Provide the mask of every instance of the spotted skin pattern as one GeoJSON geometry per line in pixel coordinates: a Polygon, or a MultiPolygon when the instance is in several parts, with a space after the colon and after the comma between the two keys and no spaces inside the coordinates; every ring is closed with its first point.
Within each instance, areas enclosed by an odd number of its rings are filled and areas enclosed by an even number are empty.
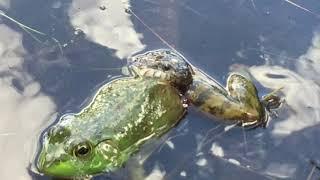
{"type": "Polygon", "coordinates": [[[238,73],[233,73],[228,77],[226,89],[217,82],[208,76],[200,70],[189,63],[179,54],[169,50],[161,49],[159,50],[150,51],[133,57],[130,63],[131,68],[135,73],[148,78],[158,78],[168,82],[167,76],[173,77],[174,81],[173,85],[184,90],[184,94],[189,101],[200,110],[205,113],[225,121],[236,122],[243,126],[259,125],[265,123],[266,119],[265,109],[259,99],[257,90],[253,82],[242,75],[238,73]],[[175,83],[177,82],[188,82],[186,83],[175,83]],[[160,74],[157,77],[156,74],[160,74]]]}
{"type": "Polygon", "coordinates": [[[130,156],[139,150],[140,146],[150,139],[160,137],[176,125],[185,114],[187,106],[182,102],[186,99],[203,112],[222,119],[238,123],[244,126],[255,125],[265,121],[265,109],[257,95],[257,91],[253,83],[240,74],[231,74],[225,88],[185,60],[181,55],[169,50],[160,49],[133,56],[128,61],[128,68],[132,76],[115,79],[100,88],[87,106],[77,113],[63,115],[56,124],[52,125],[43,135],[42,146],[37,161],[39,172],[50,176],[68,178],[79,178],[111,171],[123,166],[130,156]]]}
{"type": "Polygon", "coordinates": [[[173,127],[181,118],[185,114],[185,109],[182,104],[179,93],[175,88],[165,82],[160,82],[156,79],[128,78],[122,78],[113,81],[101,87],[89,105],[77,114],[69,114],[62,116],[57,124],[53,125],[49,131],[44,134],[43,147],[38,160],[38,167],[41,172],[51,176],[65,177],[84,176],[90,174],[95,174],[112,170],[126,162],[132,153],[138,150],[139,146],[149,139],[163,134],[173,127]],[[90,150],[89,154],[77,155],[76,149],[83,144],[87,145],[90,150]]]}

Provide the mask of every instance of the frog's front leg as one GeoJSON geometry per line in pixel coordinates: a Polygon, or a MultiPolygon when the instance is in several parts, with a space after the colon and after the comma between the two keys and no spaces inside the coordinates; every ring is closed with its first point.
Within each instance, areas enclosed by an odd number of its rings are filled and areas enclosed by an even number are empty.
{"type": "Polygon", "coordinates": [[[239,74],[234,73],[229,76],[227,82],[227,87],[223,88],[218,84],[214,81],[210,79],[200,72],[196,72],[196,73],[193,79],[193,82],[190,87],[186,94],[187,98],[191,101],[191,103],[197,107],[202,111],[210,114],[220,119],[229,120],[239,123],[243,126],[257,125],[265,122],[266,118],[265,109],[258,98],[257,91],[252,81],[239,74]]]}

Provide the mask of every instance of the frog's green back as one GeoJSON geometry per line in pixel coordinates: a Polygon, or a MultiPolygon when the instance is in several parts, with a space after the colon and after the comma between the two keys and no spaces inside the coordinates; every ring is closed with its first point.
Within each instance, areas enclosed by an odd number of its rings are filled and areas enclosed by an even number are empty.
{"type": "Polygon", "coordinates": [[[56,129],[61,128],[68,131],[68,136],[60,137],[62,133],[49,133],[45,134],[43,148],[39,160],[38,166],[41,171],[54,176],[80,176],[90,174],[94,174],[113,169],[122,165],[129,157],[133,153],[147,140],[153,137],[161,135],[166,132],[180,120],[185,111],[180,98],[179,92],[173,87],[163,82],[153,79],[131,78],[122,78],[113,81],[101,87],[89,105],[85,107],[82,111],[76,114],[62,117],[58,123],[51,128],[56,129]],[[84,158],[78,158],[74,152],[75,147],[79,147],[79,145],[90,144],[93,150],[91,155],[84,158]],[[52,149],[56,149],[53,153],[52,149]],[[64,167],[68,167],[66,171],[64,167]]]}
{"type": "MultiPolygon", "coordinates": [[[[108,136],[111,135],[117,139],[121,150],[127,148],[128,144],[137,141],[154,133],[158,135],[162,132],[166,131],[171,127],[178,122],[184,111],[179,95],[178,91],[171,86],[153,79],[127,78],[123,78],[114,81],[102,87],[92,101],[89,106],[76,115],[76,119],[78,119],[79,123],[84,125],[83,131],[94,129],[91,131],[100,132],[108,136]]],[[[88,136],[97,135],[96,133],[91,134],[89,131],[88,136]]]]}

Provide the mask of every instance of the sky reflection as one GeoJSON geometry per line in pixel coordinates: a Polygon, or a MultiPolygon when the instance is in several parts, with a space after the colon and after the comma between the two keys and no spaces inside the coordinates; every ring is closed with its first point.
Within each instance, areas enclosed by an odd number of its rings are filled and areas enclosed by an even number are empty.
{"type": "Polygon", "coordinates": [[[264,159],[267,159],[266,167],[263,171],[269,175],[281,178],[305,179],[311,169],[309,162],[320,157],[316,148],[318,139],[319,133],[316,129],[320,124],[320,68],[320,33],[315,33],[310,46],[304,55],[300,56],[295,63],[295,71],[287,69],[283,67],[275,65],[252,66],[249,69],[255,78],[264,86],[271,89],[276,89],[283,86],[282,90],[285,100],[285,105],[280,109],[278,118],[272,120],[269,127],[270,129],[273,146],[263,150],[267,155],[264,159]]]}
{"type": "Polygon", "coordinates": [[[143,36],[135,31],[134,27],[129,14],[125,12],[125,8],[130,6],[128,0],[121,0],[123,1],[115,0],[106,1],[100,0],[94,0],[90,1],[84,0],[73,0],[69,12],[70,20],[75,29],[79,29],[85,33],[87,38],[92,41],[99,44],[116,50],[115,55],[122,59],[127,57],[131,55],[144,49],[145,45],[141,41],[143,36]]]}
{"type": "MultiPolygon", "coordinates": [[[[255,1],[257,6],[244,1],[239,2],[229,1],[204,1],[200,3],[193,1],[162,1],[147,0],[143,1],[133,1],[138,15],[168,42],[172,44],[195,64],[212,74],[223,84],[223,76],[228,74],[226,67],[233,63],[257,65],[263,63],[261,59],[266,60],[266,64],[247,68],[265,88],[275,89],[283,87],[282,93],[287,103],[278,111],[279,117],[271,120],[268,128],[245,132],[240,127],[224,128],[223,123],[219,124],[220,128],[209,133],[208,137],[203,136],[217,126],[212,120],[202,121],[205,117],[198,113],[190,111],[185,120],[187,125],[178,127],[184,130],[185,134],[166,142],[164,150],[150,158],[146,164],[146,176],[149,180],[161,177],[205,179],[213,177],[229,179],[225,177],[249,177],[239,179],[258,179],[270,175],[274,177],[293,179],[305,179],[310,171],[309,158],[319,160],[320,154],[316,148],[319,143],[320,108],[320,32],[315,32],[309,48],[304,41],[310,35],[312,23],[300,12],[291,7],[283,7],[284,3],[255,1]],[[181,163],[188,153],[199,150],[195,147],[207,138],[208,145],[195,154],[188,155],[186,163],[181,163]],[[263,54],[263,58],[257,59],[248,52],[263,54]],[[296,59],[291,58],[293,51],[303,54],[296,59]],[[277,58],[273,57],[280,51],[284,54],[277,58]],[[237,51],[239,43],[244,51],[237,51]],[[294,36],[303,32],[303,38],[294,36]],[[290,42],[297,42],[296,46],[291,46],[290,42]],[[239,58],[232,59],[232,53],[239,58]],[[265,11],[264,15],[259,15],[260,11],[265,11]],[[305,47],[306,53],[301,53],[305,47]]],[[[55,120],[57,107],[62,114],[78,105],[95,92],[93,87],[107,81],[110,77],[94,75],[96,71],[90,70],[82,74],[75,72],[89,69],[89,65],[106,72],[105,68],[121,68],[119,58],[124,60],[131,55],[144,49],[157,47],[168,48],[138,20],[125,12],[125,8],[130,7],[130,0],[91,0],[55,1],[48,5],[56,11],[48,11],[49,21],[44,23],[36,17],[44,11],[36,8],[22,10],[25,2],[18,0],[11,3],[13,7],[9,14],[14,15],[23,23],[41,26],[41,30],[53,27],[48,33],[57,35],[63,46],[64,56],[56,58],[55,48],[44,48],[39,44],[34,45],[41,47],[34,48],[32,43],[27,42],[28,35],[24,36],[10,28],[16,26],[10,22],[9,26],[0,23],[0,133],[1,160],[0,167],[0,179],[30,179],[27,168],[32,160],[40,132],[55,120]],[[72,37],[68,39],[69,28],[70,24],[76,30],[74,35],[80,31],[84,31],[84,41],[72,37]],[[101,60],[110,62],[101,65],[95,63],[101,60]],[[33,67],[27,71],[26,64],[33,67]],[[136,31],[136,27],[140,27],[141,33],[136,31]],[[50,97],[43,92],[52,93],[50,97]],[[56,105],[53,100],[61,104],[56,105]]],[[[0,10],[10,9],[10,0],[0,0],[0,10]]]]}
{"type": "Polygon", "coordinates": [[[312,44],[309,48],[306,53],[300,56],[296,63],[296,68],[297,72],[290,70],[280,66],[275,66],[267,65],[250,67],[250,71],[259,82],[264,86],[271,89],[275,89],[283,87],[283,91],[288,110],[292,112],[285,117],[281,117],[281,122],[274,122],[272,133],[275,137],[284,137],[292,133],[314,125],[320,122],[320,88],[319,84],[320,80],[320,43],[319,34],[315,33],[312,44]]]}
{"type": "Polygon", "coordinates": [[[24,56],[27,54],[22,45],[22,36],[2,23],[0,26],[0,34],[5,34],[5,36],[0,36],[0,99],[1,105],[0,112],[1,116],[0,125],[0,157],[1,161],[0,166],[0,179],[28,179],[29,175],[27,169],[28,165],[32,160],[32,156],[34,155],[36,143],[38,142],[38,136],[41,131],[55,111],[55,104],[50,98],[41,92],[41,86],[38,82],[34,81],[32,76],[23,69],[24,56]]]}

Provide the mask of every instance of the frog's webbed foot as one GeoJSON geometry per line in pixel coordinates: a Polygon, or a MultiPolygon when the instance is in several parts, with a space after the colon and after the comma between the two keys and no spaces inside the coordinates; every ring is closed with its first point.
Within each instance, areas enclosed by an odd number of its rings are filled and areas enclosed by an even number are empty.
{"type": "Polygon", "coordinates": [[[261,101],[262,103],[268,110],[275,109],[279,108],[282,103],[282,99],[280,97],[273,94],[270,95],[266,96],[264,96],[262,97],[262,101],[261,101]]]}
{"type": "Polygon", "coordinates": [[[257,128],[266,128],[268,124],[270,116],[268,112],[267,114],[265,111],[264,117],[261,117],[263,118],[259,121],[258,121],[254,124],[250,125],[246,125],[244,126],[243,123],[244,122],[239,122],[239,124],[238,125],[243,127],[246,129],[244,130],[253,130],[257,128]]]}
{"type": "Polygon", "coordinates": [[[261,127],[266,128],[268,124],[270,117],[272,118],[276,118],[278,116],[275,110],[276,109],[280,107],[284,100],[277,95],[276,94],[283,88],[279,88],[266,95],[261,98],[261,103],[264,109],[264,116],[262,120],[252,126],[247,127],[246,129],[249,130],[256,129],[254,128],[261,127]]]}
{"type": "Polygon", "coordinates": [[[275,111],[272,110],[277,109],[283,104],[284,100],[285,99],[280,98],[277,94],[282,88],[283,87],[279,88],[262,97],[262,98],[261,102],[263,106],[264,106],[266,110],[271,116],[275,116],[276,117],[277,115],[275,111]]]}

